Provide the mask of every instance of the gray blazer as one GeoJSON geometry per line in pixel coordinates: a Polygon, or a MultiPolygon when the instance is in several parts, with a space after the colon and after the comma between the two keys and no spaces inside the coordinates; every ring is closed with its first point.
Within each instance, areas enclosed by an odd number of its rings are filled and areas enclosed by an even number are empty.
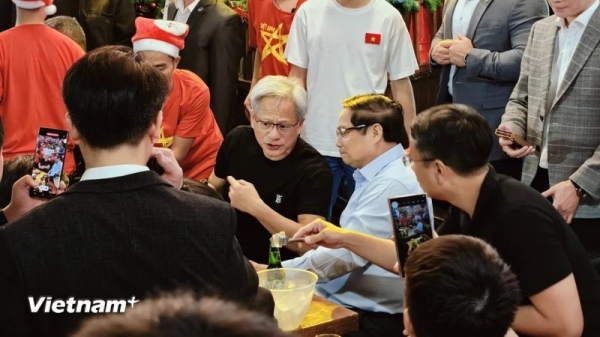
{"type": "MultiPolygon", "coordinates": [[[[474,48],[468,55],[466,68],[458,68],[453,79],[453,96],[449,95],[448,84],[451,65],[443,66],[437,100],[438,104],[455,102],[468,105],[478,110],[486,119],[491,129],[495,130],[498,126],[510,95],[518,79],[522,55],[526,45],[528,35],[533,24],[537,21],[548,16],[548,6],[546,0],[480,0],[474,12],[465,36],[472,41],[474,48]]],[[[442,24],[432,42],[432,48],[440,41],[444,39],[452,39],[452,18],[457,0],[449,0],[445,2],[442,24]]],[[[490,157],[490,160],[498,160],[506,157],[496,141],[490,157]]],[[[432,63],[433,68],[438,67],[432,63]]]]}
{"type": "Polygon", "coordinates": [[[554,104],[548,109],[546,101],[549,89],[555,41],[558,29],[556,16],[552,16],[535,24],[533,28],[524,54],[521,75],[508,103],[502,122],[507,124],[517,133],[526,137],[528,142],[536,147],[536,152],[525,158],[522,181],[530,185],[538,168],[542,139],[544,119],[549,117],[548,150],[548,167],[549,181],[551,186],[568,179],[572,180],[590,194],[592,198],[583,199],[576,213],[577,218],[600,218],[600,47],[600,8],[594,13],[583,34],[565,74],[563,82],[557,92],[554,104]]]}

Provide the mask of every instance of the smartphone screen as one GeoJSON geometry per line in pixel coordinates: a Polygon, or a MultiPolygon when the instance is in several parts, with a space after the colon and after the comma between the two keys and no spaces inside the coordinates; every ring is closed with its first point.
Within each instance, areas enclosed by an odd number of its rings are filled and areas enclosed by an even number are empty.
{"type": "Polygon", "coordinates": [[[414,195],[401,196],[388,199],[388,202],[394,233],[399,264],[402,277],[404,277],[404,263],[413,250],[417,248],[422,243],[432,238],[434,229],[433,223],[434,219],[431,199],[424,194],[418,194],[414,195]]]}
{"type": "Polygon", "coordinates": [[[34,154],[34,165],[32,173],[32,178],[40,184],[30,189],[30,197],[52,198],[57,195],[62,175],[67,147],[68,131],[41,127],[36,140],[36,148],[34,154]]]}

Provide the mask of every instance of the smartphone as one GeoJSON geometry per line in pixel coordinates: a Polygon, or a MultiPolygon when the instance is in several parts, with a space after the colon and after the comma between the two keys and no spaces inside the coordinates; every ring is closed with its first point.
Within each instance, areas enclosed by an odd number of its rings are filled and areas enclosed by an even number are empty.
{"type": "Polygon", "coordinates": [[[151,157],[147,163],[146,165],[150,170],[155,172],[159,175],[165,174],[164,173],[165,171],[164,170],[158,163],[156,158],[155,157],[151,157]]]}
{"type": "Polygon", "coordinates": [[[530,144],[520,136],[514,133],[513,133],[498,129],[497,130],[496,128],[495,133],[498,137],[510,140],[513,142],[513,147],[518,148],[530,146],[532,145],[530,144]]]}
{"type": "Polygon", "coordinates": [[[40,184],[36,187],[31,187],[29,193],[31,197],[46,198],[52,198],[56,196],[60,185],[67,149],[68,131],[43,127],[40,127],[38,135],[36,139],[36,146],[34,154],[34,165],[31,177],[40,184]]]}
{"type": "Polygon", "coordinates": [[[405,278],[404,265],[406,260],[414,250],[421,244],[433,238],[434,234],[434,220],[433,209],[431,199],[424,194],[415,194],[389,198],[388,203],[396,246],[401,275],[405,278]]]}

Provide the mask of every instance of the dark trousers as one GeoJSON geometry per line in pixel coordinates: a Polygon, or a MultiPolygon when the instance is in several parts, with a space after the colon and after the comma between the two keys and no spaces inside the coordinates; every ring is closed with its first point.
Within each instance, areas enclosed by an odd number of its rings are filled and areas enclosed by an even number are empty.
{"type": "Polygon", "coordinates": [[[359,331],[345,334],[343,337],[403,337],[404,324],[403,323],[403,314],[393,314],[370,312],[358,309],[352,308],[350,309],[358,313],[359,317],[359,331]]]}
{"type": "Polygon", "coordinates": [[[499,160],[491,161],[489,163],[493,166],[497,173],[503,174],[511,177],[517,180],[521,180],[523,164],[523,160],[520,158],[508,158],[499,160]]]}
{"type": "MultiPolygon", "coordinates": [[[[584,247],[593,265],[598,273],[600,274],[600,218],[592,219],[574,218],[571,223],[570,226],[576,234],[584,247]]],[[[547,170],[539,167],[531,184],[531,187],[535,189],[541,193],[549,189],[549,179],[547,170]]],[[[549,200],[551,202],[550,197],[549,200]]]]}

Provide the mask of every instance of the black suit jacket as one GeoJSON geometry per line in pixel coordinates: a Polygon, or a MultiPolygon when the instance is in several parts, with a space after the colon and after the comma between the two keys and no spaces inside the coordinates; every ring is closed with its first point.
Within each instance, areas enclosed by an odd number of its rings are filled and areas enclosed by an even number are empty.
{"type": "MultiPolygon", "coordinates": [[[[181,60],[178,67],[192,71],[196,74],[208,85],[211,95],[210,105],[222,134],[226,135],[233,125],[234,108],[237,97],[237,84],[239,76],[239,68],[241,59],[245,51],[245,40],[242,20],[239,15],[221,1],[213,0],[201,0],[191,14],[187,22],[190,29],[189,33],[185,40],[185,48],[180,52],[181,60]]],[[[172,3],[167,9],[167,19],[173,20],[176,13],[176,6],[172,3]]]]}
{"type": "Polygon", "coordinates": [[[177,190],[164,183],[155,172],[144,172],[117,178],[79,182],[59,196],[29,213],[19,220],[0,228],[0,336],[62,337],[72,332],[87,315],[68,313],[63,314],[31,313],[28,299],[31,295],[36,301],[44,295],[57,299],[129,299],[133,296],[141,300],[160,291],[168,291],[184,287],[200,293],[218,293],[224,297],[246,301],[253,301],[258,285],[257,274],[243,255],[235,237],[236,223],[235,212],[227,203],[207,197],[177,190]]]}
{"type": "Polygon", "coordinates": [[[135,15],[134,6],[131,0],[54,0],[57,10],[56,16],[63,15],[75,17],[84,30],[86,37],[87,50],[90,51],[96,48],[106,45],[119,45],[132,46],[131,39],[135,32],[135,15]]]}

